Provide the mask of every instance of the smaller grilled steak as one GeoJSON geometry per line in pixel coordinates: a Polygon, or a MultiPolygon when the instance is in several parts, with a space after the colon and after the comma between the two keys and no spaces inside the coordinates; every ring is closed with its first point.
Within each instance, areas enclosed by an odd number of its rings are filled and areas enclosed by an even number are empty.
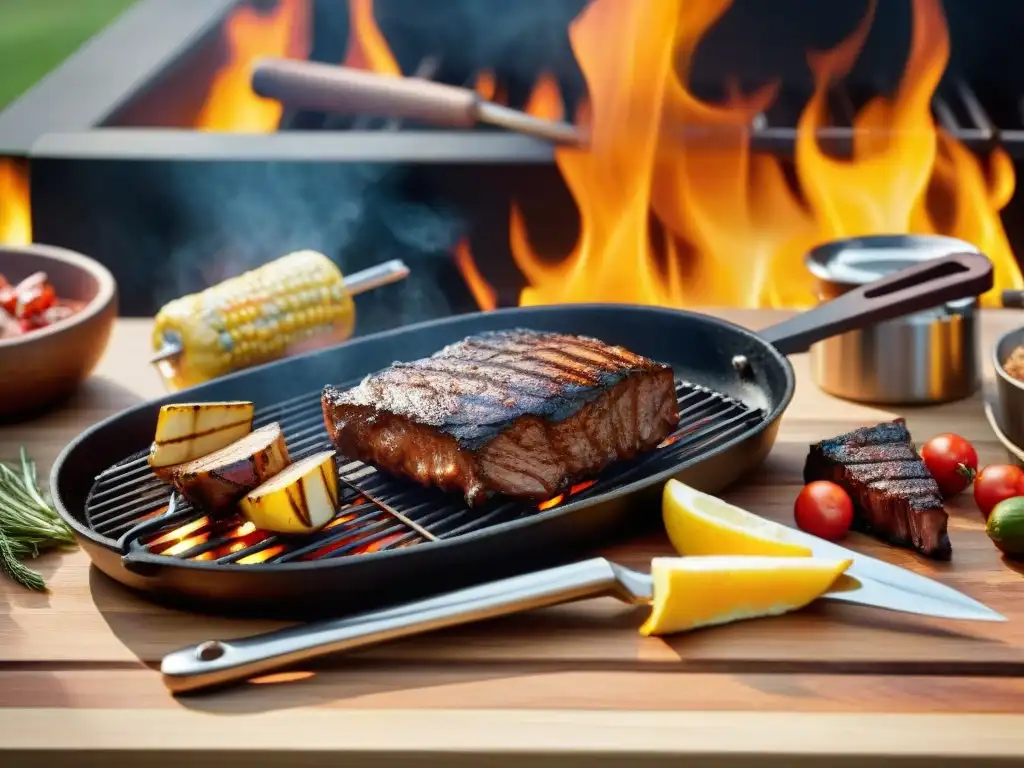
{"type": "Polygon", "coordinates": [[[358,386],[344,392],[330,385],[323,390],[322,403],[327,432],[342,455],[369,463],[387,472],[450,491],[461,491],[471,506],[494,494],[541,501],[561,493],[574,481],[590,477],[614,461],[628,459],[656,447],[675,428],[679,418],[672,367],[587,337],[522,330],[482,333],[450,345],[430,357],[407,363],[397,363],[364,379],[358,386]]]}
{"type": "Polygon", "coordinates": [[[804,481],[829,480],[845,488],[855,504],[854,527],[890,543],[914,549],[932,559],[949,560],[953,551],[947,532],[947,516],[937,484],[918,455],[904,420],[898,419],[847,433],[811,446],[804,470],[804,481]]]}

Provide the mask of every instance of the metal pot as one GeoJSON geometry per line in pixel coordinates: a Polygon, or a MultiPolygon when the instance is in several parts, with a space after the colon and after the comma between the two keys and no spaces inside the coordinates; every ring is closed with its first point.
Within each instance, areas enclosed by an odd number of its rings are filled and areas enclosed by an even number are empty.
{"type": "MultiPolygon", "coordinates": [[[[976,297],[946,303],[918,313],[835,336],[810,347],[811,371],[816,384],[831,395],[858,402],[907,405],[940,403],[964,398],[975,392],[980,385],[980,367],[978,359],[979,328],[976,297]]],[[[817,300],[828,301],[854,288],[870,283],[908,266],[955,253],[980,253],[971,244],[948,236],[888,235],[846,239],[827,243],[812,250],[805,259],[809,270],[817,279],[817,300]]]]}

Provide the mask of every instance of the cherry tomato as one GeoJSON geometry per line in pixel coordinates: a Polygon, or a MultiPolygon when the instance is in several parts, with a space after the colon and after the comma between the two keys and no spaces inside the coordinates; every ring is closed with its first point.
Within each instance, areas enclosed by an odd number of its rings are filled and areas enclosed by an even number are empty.
{"type": "Polygon", "coordinates": [[[796,500],[794,509],[796,525],[803,531],[830,541],[835,541],[844,537],[850,529],[854,512],[852,500],[843,488],[829,481],[815,481],[806,485],[801,491],[796,500]]]}
{"type": "Polygon", "coordinates": [[[1024,495],[1024,470],[1014,465],[991,465],[982,469],[977,475],[974,482],[974,496],[976,504],[987,520],[992,509],[1000,502],[1006,499],[1024,495]]]}
{"type": "Polygon", "coordinates": [[[944,497],[948,498],[959,493],[969,486],[977,474],[978,458],[975,449],[968,441],[956,434],[946,433],[934,437],[923,446],[921,456],[929,472],[935,480],[944,497]]]}

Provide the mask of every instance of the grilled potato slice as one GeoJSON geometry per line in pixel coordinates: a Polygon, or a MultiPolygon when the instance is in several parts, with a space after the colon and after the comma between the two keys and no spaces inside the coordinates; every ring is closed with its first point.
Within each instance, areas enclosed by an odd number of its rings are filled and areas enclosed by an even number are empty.
{"type": "Polygon", "coordinates": [[[335,516],[339,502],[338,481],[334,451],[322,451],[296,462],[245,496],[238,504],[242,514],[259,529],[288,534],[299,534],[313,532],[323,527],[335,516]]]}
{"type": "Polygon", "coordinates": [[[214,513],[230,510],[247,493],[287,467],[290,462],[284,436],[278,423],[272,423],[250,433],[244,437],[218,450],[173,468],[170,480],[184,497],[203,510],[214,513]]]}
{"type": "Polygon", "coordinates": [[[223,401],[218,402],[169,404],[162,407],[159,414],[154,438],[148,459],[151,468],[161,479],[170,480],[173,467],[214,452],[251,433],[254,413],[254,403],[246,401],[223,401]]]}

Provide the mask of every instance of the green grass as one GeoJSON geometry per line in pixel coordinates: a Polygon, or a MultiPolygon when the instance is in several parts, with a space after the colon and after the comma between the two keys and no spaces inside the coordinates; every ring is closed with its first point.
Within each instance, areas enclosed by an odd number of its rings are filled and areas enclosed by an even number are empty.
{"type": "Polygon", "coordinates": [[[128,7],[135,0],[0,0],[0,110],[33,85],[128,7]]]}

